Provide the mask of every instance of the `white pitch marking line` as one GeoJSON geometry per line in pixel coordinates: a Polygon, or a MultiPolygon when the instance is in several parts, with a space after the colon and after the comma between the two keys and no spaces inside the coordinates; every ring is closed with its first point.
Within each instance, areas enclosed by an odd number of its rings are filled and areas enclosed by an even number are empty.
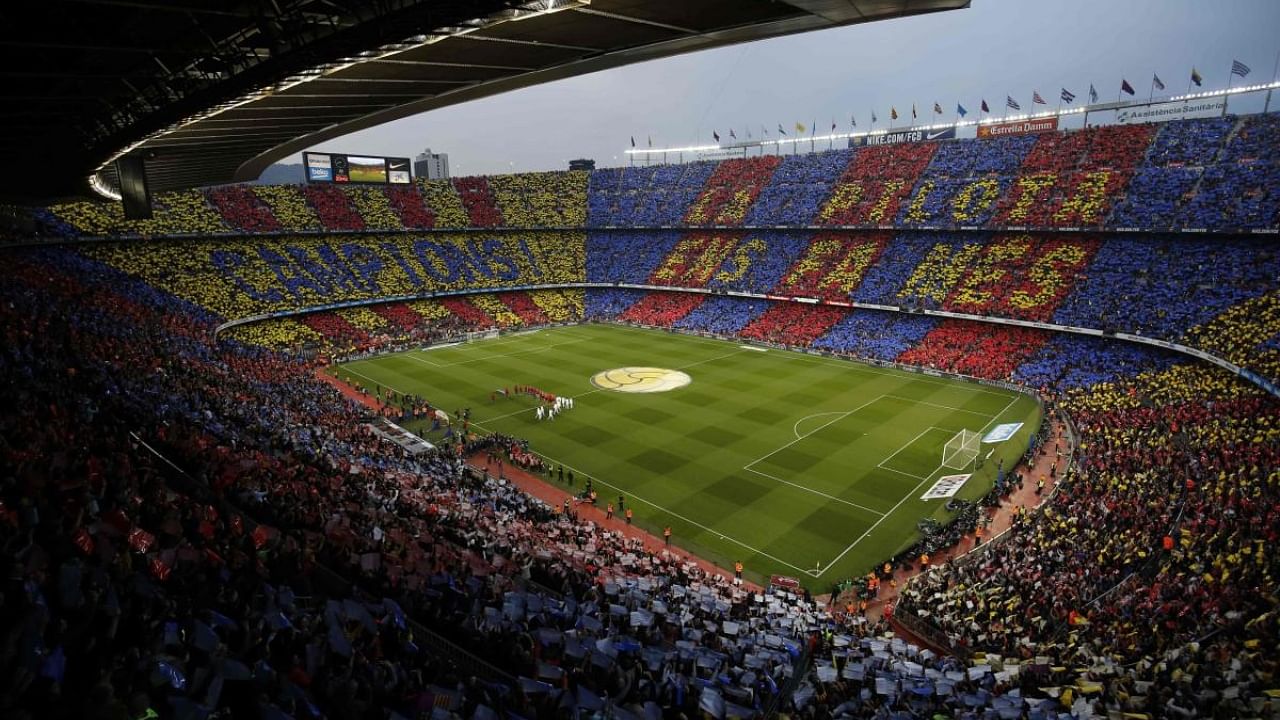
{"type": "Polygon", "coordinates": [[[938,428],[931,426],[919,432],[919,434],[896,450],[890,455],[879,462],[876,466],[885,469],[884,464],[890,461],[898,454],[915,443],[918,440],[927,433],[937,430],[938,428]]]}
{"type": "MultiPolygon", "coordinates": [[[[842,551],[839,555],[824,566],[822,571],[812,576],[820,577],[825,573],[874,530],[886,518],[891,515],[905,502],[910,498],[914,497],[921,487],[936,473],[944,467],[940,464],[928,475],[909,493],[904,495],[897,504],[866,531],[842,551]]],[[[982,427],[984,431],[999,419],[1016,401],[1019,397],[1014,397],[995,415],[991,417],[987,424],[982,427]]]]}
{"type": "MultiPolygon", "coordinates": [[[[449,363],[431,363],[439,368],[446,368],[464,364],[474,363],[496,358],[508,357],[545,352],[562,346],[585,342],[588,340],[584,339],[572,340],[567,341],[527,350],[498,354],[491,354],[467,360],[462,360],[449,363]]],[[[422,361],[419,357],[409,355],[413,358],[422,361]]]]}
{"type": "MultiPolygon", "coordinates": [[[[929,384],[942,385],[954,388],[958,385],[973,393],[1007,397],[1006,393],[988,389],[977,385],[973,380],[957,379],[950,381],[933,379],[903,370],[894,371],[879,369],[869,360],[861,358],[839,358],[822,355],[809,355],[798,349],[786,347],[781,350],[786,359],[839,365],[844,368],[871,374],[890,376],[929,384]]],[[[653,329],[633,326],[620,323],[606,323],[613,327],[639,333],[647,333],[660,332],[653,329]]],[[[689,339],[704,342],[722,343],[735,341],[717,337],[711,338],[683,333],[675,333],[689,339]]]]}
{"type": "Polygon", "coordinates": [[[796,421],[793,425],[793,433],[797,439],[801,439],[801,435],[798,430],[798,426],[804,421],[812,418],[821,417],[832,415],[840,414],[844,411],[830,411],[832,412],[817,413],[805,416],[796,421]]]}
{"type": "Polygon", "coordinates": [[[910,493],[904,495],[895,505],[835,558],[826,564],[821,572],[813,577],[820,577],[843,558],[850,550],[873,532],[884,520],[895,512],[904,503],[909,499],[915,497],[919,489],[943,466],[939,465],[935,470],[921,480],[910,493]]]}
{"type": "Polygon", "coordinates": [[[859,411],[883,398],[885,395],[881,395],[852,410],[846,411],[839,414],[839,416],[817,427],[813,430],[783,445],[743,466],[743,470],[748,470],[754,465],[793,445],[801,440],[810,436],[830,425],[846,417],[859,411]]]}
{"type": "MultiPolygon", "coordinates": [[[[405,353],[405,357],[423,364],[429,365],[437,368],[446,366],[424,357],[420,357],[412,352],[405,353]]],[[[417,351],[424,354],[425,356],[425,351],[417,351]]]]}
{"type": "MultiPolygon", "coordinates": [[[[739,354],[744,350],[735,350],[735,351],[714,357],[691,363],[675,369],[683,370],[687,368],[739,354]]],[[[487,418],[483,421],[489,423],[527,413],[533,412],[536,408],[536,406],[490,418],[487,418]]],[[[602,391],[601,387],[569,397],[576,399],[602,391]]],[[[557,346],[556,344],[543,349],[549,350],[557,346]]],[[[584,339],[571,342],[581,342],[588,339],[584,339]]],[[[559,343],[559,345],[572,344],[570,343],[559,343]]]]}
{"type": "Polygon", "coordinates": [[[891,467],[883,466],[877,466],[879,469],[900,474],[909,477],[917,479],[924,479],[928,476],[923,477],[916,474],[903,471],[891,467]]]}
{"type": "Polygon", "coordinates": [[[677,370],[683,370],[688,368],[722,359],[743,353],[746,350],[740,349],[735,350],[735,351],[691,363],[675,368],[677,370]]]}
{"type": "Polygon", "coordinates": [[[870,507],[864,506],[819,490],[795,483],[752,468],[743,468],[748,472],[757,474],[810,493],[824,497],[830,500],[838,502],[860,509],[881,517],[883,513],[870,507]]]}
{"type": "MultiPolygon", "coordinates": [[[[385,382],[376,379],[352,369],[349,367],[345,366],[339,369],[344,370],[349,373],[363,378],[369,381],[403,395],[406,394],[393,386],[385,382]]],[[[336,378],[340,381],[341,381],[341,378],[336,378]]]]}
{"type": "Polygon", "coordinates": [[[887,395],[887,397],[917,404],[923,405],[983,416],[985,419],[990,417],[987,413],[978,411],[925,401],[907,397],[892,395],[887,395]]]}
{"type": "MultiPolygon", "coordinates": [[[[580,476],[591,478],[596,483],[619,491],[634,499],[657,509],[669,515],[733,543],[745,549],[779,563],[799,572],[811,572],[805,569],[778,558],[764,551],[747,544],[720,531],[699,523],[630,491],[565,463],[560,462],[544,454],[534,451],[535,454],[554,464],[563,466],[574,471],[580,476]]],[[[472,422],[472,426],[483,430],[488,431],[482,424],[472,422]]]]}
{"type": "MultiPolygon", "coordinates": [[[[992,390],[977,385],[974,381],[960,379],[949,381],[937,380],[904,370],[892,371],[882,370],[871,364],[870,360],[859,358],[836,358],[820,355],[808,355],[794,348],[783,348],[783,356],[790,360],[795,360],[839,365],[844,368],[871,374],[890,376],[930,384],[942,385],[954,388],[960,386],[973,393],[1007,397],[1006,393],[992,390]]],[[[640,333],[651,333],[660,331],[617,323],[606,323],[613,327],[640,333]]],[[[692,340],[721,343],[735,341],[719,338],[709,338],[683,333],[676,333],[692,340]]]]}

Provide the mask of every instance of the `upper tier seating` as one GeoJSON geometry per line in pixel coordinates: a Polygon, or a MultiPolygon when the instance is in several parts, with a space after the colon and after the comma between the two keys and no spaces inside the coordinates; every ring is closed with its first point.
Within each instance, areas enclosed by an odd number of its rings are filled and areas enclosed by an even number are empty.
{"type": "Polygon", "coordinates": [[[37,214],[52,232],[102,235],[230,234],[283,231],[382,231],[468,227],[559,228],[743,226],[797,226],[1108,228],[1242,230],[1280,227],[1280,113],[1147,124],[1100,126],[1032,135],[883,145],[783,155],[751,154],[715,162],[609,168],[590,172],[542,172],[422,181],[410,186],[305,185],[208,188],[158,195],[153,220],[125,221],[118,205],[83,201],[57,204],[37,214]]]}

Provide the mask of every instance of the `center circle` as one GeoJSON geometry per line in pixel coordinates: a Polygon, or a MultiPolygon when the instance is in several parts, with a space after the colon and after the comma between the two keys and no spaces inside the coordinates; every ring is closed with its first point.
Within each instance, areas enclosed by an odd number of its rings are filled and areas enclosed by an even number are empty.
{"type": "Polygon", "coordinates": [[[591,381],[595,387],[606,390],[628,393],[654,393],[671,391],[687,385],[692,381],[689,375],[677,370],[653,367],[624,367],[602,371],[592,376],[591,381]]]}

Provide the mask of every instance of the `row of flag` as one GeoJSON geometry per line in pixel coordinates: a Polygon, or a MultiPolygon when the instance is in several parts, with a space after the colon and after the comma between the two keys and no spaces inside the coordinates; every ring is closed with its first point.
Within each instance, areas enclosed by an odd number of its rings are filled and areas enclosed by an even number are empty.
{"type": "MultiPolygon", "coordinates": [[[[1252,68],[1237,60],[1233,60],[1230,75],[1243,78],[1250,74],[1252,68]]],[[[808,126],[800,122],[795,122],[794,129],[797,135],[816,134],[817,126],[816,121],[808,126]]],[[[1059,97],[1061,104],[1072,105],[1077,96],[1064,87],[1061,91],[1059,97]]],[[[1120,86],[1120,93],[1132,96],[1136,94],[1136,89],[1123,77],[1120,86]]],[[[1203,78],[1194,66],[1190,74],[1190,83],[1198,87],[1202,86],[1203,78]]],[[[1152,92],[1165,89],[1165,83],[1154,73],[1151,84],[1152,92]]],[[[1010,95],[1006,95],[1006,108],[1018,111],[1022,109],[1020,104],[1010,95]]],[[[1037,90],[1033,90],[1032,103],[1038,105],[1049,105],[1037,90]]],[[[1092,82],[1088,91],[1090,103],[1097,103],[1099,95],[1092,82]]],[[[956,103],[956,116],[964,118],[969,112],[962,104],[956,103]]],[[[979,104],[982,113],[991,113],[990,107],[984,97],[979,104]]],[[[942,115],[944,111],[941,105],[935,101],[932,108],[934,115],[942,115]]],[[[890,120],[898,120],[900,116],[895,106],[890,107],[890,120]]],[[[780,122],[777,126],[777,133],[779,137],[789,136],[780,122]]],[[[917,106],[913,103],[911,109],[911,119],[918,119],[917,106]]],[[[716,129],[711,133],[715,142],[720,143],[721,137],[716,129]]],[[[730,128],[727,136],[732,139],[738,139],[735,130],[730,128]]],[[[879,121],[874,109],[871,113],[871,125],[879,121]]],[[[761,137],[769,137],[769,130],[761,125],[761,137]]],[[[850,116],[850,124],[851,128],[857,128],[856,117],[850,116]]],[[[831,133],[837,131],[837,122],[833,119],[831,125],[831,133]]],[[[746,133],[746,139],[755,139],[748,127],[746,133]]],[[[637,144],[634,136],[631,136],[631,147],[635,148],[637,144]]],[[[647,139],[649,148],[654,147],[651,135],[647,139]]]]}

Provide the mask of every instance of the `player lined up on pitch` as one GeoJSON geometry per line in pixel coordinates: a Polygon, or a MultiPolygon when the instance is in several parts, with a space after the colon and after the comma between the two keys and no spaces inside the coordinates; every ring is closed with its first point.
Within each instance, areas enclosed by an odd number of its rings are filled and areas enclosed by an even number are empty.
{"type": "Polygon", "coordinates": [[[556,397],[548,406],[538,406],[535,410],[535,416],[537,420],[554,420],[557,414],[573,407],[574,402],[573,398],[565,397],[556,397]]]}

